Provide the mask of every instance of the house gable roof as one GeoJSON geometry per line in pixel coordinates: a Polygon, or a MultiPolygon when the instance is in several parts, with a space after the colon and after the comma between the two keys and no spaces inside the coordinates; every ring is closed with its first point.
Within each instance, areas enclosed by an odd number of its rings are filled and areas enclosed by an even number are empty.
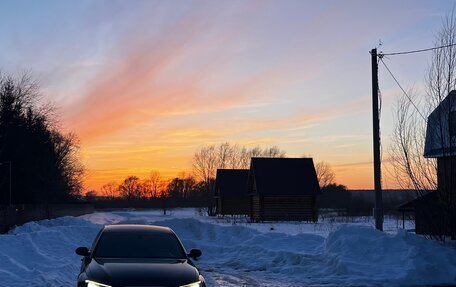
{"type": "Polygon", "coordinates": [[[405,212],[415,211],[415,207],[420,204],[425,204],[429,202],[434,202],[438,201],[438,192],[434,191],[431,191],[421,196],[409,201],[402,204],[397,207],[398,211],[405,212]]]}
{"type": "Polygon", "coordinates": [[[456,156],[456,133],[452,132],[452,131],[456,130],[456,91],[452,90],[449,94],[428,117],[424,152],[424,156],[428,158],[435,158],[447,156],[456,156]]]}
{"type": "Polygon", "coordinates": [[[218,169],[216,175],[215,192],[215,196],[219,196],[227,198],[235,198],[247,196],[248,178],[249,174],[249,170],[239,169],[218,169]]]}
{"type": "Polygon", "coordinates": [[[256,192],[261,195],[312,195],[321,193],[315,169],[312,158],[252,158],[249,179],[249,193],[253,192],[254,181],[256,185],[256,192]]]}

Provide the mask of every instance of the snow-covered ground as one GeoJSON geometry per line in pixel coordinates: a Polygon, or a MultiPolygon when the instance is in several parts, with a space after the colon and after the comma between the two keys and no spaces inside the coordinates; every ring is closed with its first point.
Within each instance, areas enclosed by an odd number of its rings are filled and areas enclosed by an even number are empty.
{"type": "MultiPolygon", "coordinates": [[[[160,210],[150,211],[132,211],[100,212],[78,217],[65,217],[28,223],[15,229],[8,234],[0,236],[0,286],[74,286],[81,259],[73,253],[77,246],[89,246],[102,224],[129,223],[143,223],[169,226],[179,235],[187,249],[195,247],[203,250],[203,256],[196,262],[204,274],[210,286],[406,286],[448,284],[456,284],[456,248],[450,244],[444,245],[401,230],[402,223],[392,219],[385,220],[386,233],[379,232],[372,228],[372,220],[368,218],[357,218],[348,223],[334,217],[325,218],[317,224],[305,223],[276,223],[252,224],[242,219],[233,220],[210,218],[203,215],[197,209],[181,209],[164,216],[160,210]]],[[[406,228],[411,228],[409,221],[406,228]]]]}

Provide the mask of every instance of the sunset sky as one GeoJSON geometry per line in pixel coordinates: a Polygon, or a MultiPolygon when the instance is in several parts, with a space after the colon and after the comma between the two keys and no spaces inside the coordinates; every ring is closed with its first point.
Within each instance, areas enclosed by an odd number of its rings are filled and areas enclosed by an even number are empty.
{"type": "MultiPolygon", "coordinates": [[[[370,49],[383,43],[379,50],[391,52],[432,47],[435,33],[439,30],[442,17],[453,8],[454,1],[140,1],[57,1],[0,1],[0,71],[15,75],[26,71],[39,81],[44,97],[58,106],[62,127],[77,134],[81,143],[81,154],[87,169],[85,185],[87,189],[96,189],[110,181],[119,181],[129,175],[147,176],[151,170],[157,170],[169,177],[191,169],[191,158],[195,150],[202,145],[227,141],[250,147],[277,145],[291,156],[308,155],[331,164],[335,171],[337,181],[352,189],[373,187],[372,162],[371,85],[370,49]]],[[[423,89],[423,79],[431,54],[424,53],[384,59],[404,86],[413,87],[420,93],[423,89]]],[[[401,92],[380,65],[379,80],[383,98],[382,125],[383,157],[387,161],[393,119],[393,104],[401,92]]],[[[383,177],[386,189],[396,186],[385,165],[383,177]]]]}

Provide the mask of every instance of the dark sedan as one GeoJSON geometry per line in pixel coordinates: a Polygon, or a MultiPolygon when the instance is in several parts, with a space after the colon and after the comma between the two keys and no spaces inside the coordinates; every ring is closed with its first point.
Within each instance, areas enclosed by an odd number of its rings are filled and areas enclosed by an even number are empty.
{"type": "Polygon", "coordinates": [[[201,254],[201,250],[193,249],[187,254],[182,244],[174,232],[170,228],[146,225],[110,225],[104,227],[96,237],[91,248],[80,247],[75,250],[77,254],[83,256],[80,273],[78,277],[78,287],[104,287],[145,286],[190,287],[206,287],[204,279],[190,258],[196,260],[201,254]]]}

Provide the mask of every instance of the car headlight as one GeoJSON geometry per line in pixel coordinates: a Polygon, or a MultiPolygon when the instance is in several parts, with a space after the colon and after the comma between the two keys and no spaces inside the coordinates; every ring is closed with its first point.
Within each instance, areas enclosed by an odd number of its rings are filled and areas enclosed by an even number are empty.
{"type": "Polygon", "coordinates": [[[198,282],[189,283],[191,284],[182,285],[179,287],[201,287],[201,281],[196,281],[198,282]]]}
{"type": "Polygon", "coordinates": [[[89,280],[85,280],[86,286],[89,287],[113,287],[110,285],[104,284],[89,280]]]}

